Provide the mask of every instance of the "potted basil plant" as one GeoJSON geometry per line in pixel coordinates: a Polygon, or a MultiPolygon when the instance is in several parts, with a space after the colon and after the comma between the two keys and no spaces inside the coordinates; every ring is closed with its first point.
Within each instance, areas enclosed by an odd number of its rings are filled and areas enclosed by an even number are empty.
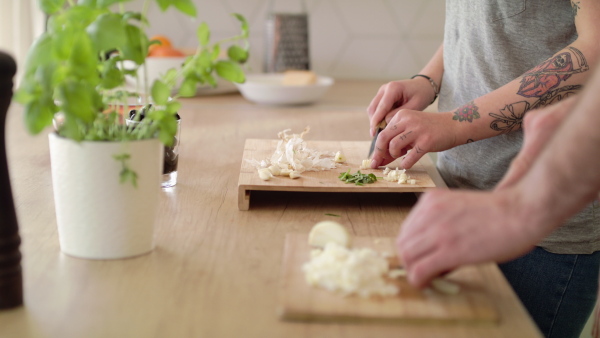
{"type": "Polygon", "coordinates": [[[152,83],[144,83],[142,90],[130,91],[125,86],[125,76],[137,76],[139,68],[145,64],[149,46],[157,42],[148,40],[145,29],[149,24],[146,14],[149,6],[156,5],[164,12],[172,7],[183,15],[196,17],[196,9],[192,0],[145,0],[142,12],[125,11],[123,4],[126,0],[38,0],[40,7],[48,16],[47,31],[36,40],[29,50],[20,87],[14,99],[23,105],[26,127],[34,135],[57,123],[57,113],[61,116],[55,130],[49,134],[53,187],[61,251],[72,256],[94,259],[110,259],[136,256],[150,251],[154,248],[153,231],[160,190],[164,146],[171,146],[177,129],[177,113],[181,106],[179,98],[195,95],[197,84],[216,84],[216,76],[238,83],[246,81],[241,65],[248,59],[248,23],[242,15],[234,14],[241,24],[241,34],[228,39],[227,58],[219,58],[222,42],[210,43],[210,30],[206,23],[200,23],[196,33],[199,45],[195,54],[186,58],[179,68],[170,70],[152,83]],[[118,107],[126,107],[128,97],[141,93],[146,94],[145,118],[135,127],[125,125],[118,107]],[[124,67],[123,63],[134,64],[134,68],[124,67]],[[173,89],[177,86],[179,91],[173,96],[173,89]]]}

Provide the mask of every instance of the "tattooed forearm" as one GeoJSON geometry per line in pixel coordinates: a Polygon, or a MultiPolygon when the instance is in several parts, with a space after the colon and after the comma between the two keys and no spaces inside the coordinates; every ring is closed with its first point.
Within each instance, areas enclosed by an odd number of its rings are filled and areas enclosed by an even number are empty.
{"type": "Polygon", "coordinates": [[[502,109],[500,110],[500,114],[490,113],[488,114],[495,119],[490,123],[490,128],[501,133],[508,133],[521,127],[525,113],[530,110],[544,107],[565,99],[576,92],[583,87],[580,85],[570,85],[553,90],[547,93],[531,104],[526,101],[521,101],[507,105],[502,109]]]}
{"type": "Polygon", "coordinates": [[[580,8],[579,4],[581,3],[579,2],[571,1],[572,11],[574,16],[577,16],[578,11],[580,8]]]}
{"type": "Polygon", "coordinates": [[[574,94],[583,87],[581,85],[568,85],[551,91],[544,95],[537,101],[532,104],[531,109],[536,109],[545,107],[551,105],[568,97],[574,94]]]}
{"type": "Polygon", "coordinates": [[[522,122],[525,112],[530,111],[530,104],[526,101],[521,101],[519,102],[507,105],[502,109],[500,110],[500,114],[490,113],[489,112],[489,116],[496,118],[490,123],[490,128],[501,133],[507,133],[521,127],[522,122]]]}
{"type": "Polygon", "coordinates": [[[479,109],[477,105],[475,105],[474,101],[472,101],[458,108],[454,113],[453,120],[457,120],[460,122],[467,121],[471,123],[474,120],[472,119],[476,119],[480,118],[480,113],[479,115],[478,109],[479,109]]]}
{"type": "Polygon", "coordinates": [[[520,87],[517,94],[526,97],[541,97],[560,85],[562,81],[565,81],[573,75],[579,73],[589,70],[589,66],[582,52],[575,47],[569,47],[567,51],[561,53],[549,59],[525,73],[522,78],[520,87]],[[577,61],[577,65],[575,65],[573,58],[577,61]]]}

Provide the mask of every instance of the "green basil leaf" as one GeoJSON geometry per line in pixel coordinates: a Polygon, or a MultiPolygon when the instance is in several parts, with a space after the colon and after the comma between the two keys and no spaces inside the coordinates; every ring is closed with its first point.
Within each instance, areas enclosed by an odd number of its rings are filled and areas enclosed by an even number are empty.
{"type": "Polygon", "coordinates": [[[25,68],[25,74],[30,75],[34,74],[38,67],[50,64],[54,61],[52,57],[53,45],[53,40],[51,36],[47,33],[43,33],[33,44],[30,48],[28,52],[26,57],[25,68]]]}
{"type": "Polygon", "coordinates": [[[249,37],[249,25],[246,19],[243,15],[237,13],[233,13],[234,17],[240,21],[241,25],[242,32],[242,36],[245,40],[246,39],[249,37]]]}
{"type": "Polygon", "coordinates": [[[164,12],[165,11],[172,5],[173,5],[173,0],[156,0],[156,2],[159,6],[160,10],[164,12]]]}
{"type": "MultiPolygon", "coordinates": [[[[148,22],[146,18],[142,16],[142,14],[138,12],[136,12],[126,11],[123,15],[123,19],[124,21],[128,21],[131,19],[132,19],[148,24],[148,22]]],[[[128,1],[130,0],[126,0],[128,1]]]]}
{"type": "Polygon", "coordinates": [[[93,49],[92,42],[88,36],[84,32],[80,32],[77,36],[74,37],[71,54],[69,60],[69,73],[75,76],[92,82],[96,84],[100,81],[99,76],[96,70],[97,64],[96,57],[93,49]]]}
{"type": "Polygon", "coordinates": [[[67,60],[70,56],[73,51],[73,46],[75,42],[76,35],[78,35],[77,31],[73,29],[66,29],[60,32],[56,32],[53,36],[53,56],[61,60],[67,60]]]}
{"type": "Polygon", "coordinates": [[[153,98],[155,103],[159,105],[165,105],[167,104],[170,93],[170,89],[165,83],[160,80],[155,80],[152,86],[151,90],[152,98],[153,98]]]}
{"type": "Polygon", "coordinates": [[[179,88],[178,94],[183,97],[192,97],[196,94],[196,90],[197,82],[194,78],[190,77],[189,77],[184,80],[179,88]]]}
{"type": "Polygon", "coordinates": [[[86,28],[86,30],[90,37],[97,52],[108,52],[117,49],[121,49],[128,43],[127,36],[127,31],[120,15],[112,13],[105,13],[100,16],[86,28]]]}
{"type": "Polygon", "coordinates": [[[148,39],[145,33],[137,26],[129,24],[125,26],[126,38],[126,43],[121,49],[121,55],[123,59],[134,61],[136,64],[140,65],[144,63],[146,59],[148,47],[149,46],[148,39]]]}
{"type": "Polygon", "coordinates": [[[58,98],[61,103],[60,107],[66,118],[73,116],[89,123],[93,122],[97,114],[94,96],[97,90],[86,82],[75,82],[71,81],[62,85],[57,88],[58,93],[58,98]]]}
{"type": "Polygon", "coordinates": [[[52,124],[52,120],[55,112],[52,107],[55,104],[52,102],[45,102],[38,100],[36,100],[31,102],[24,106],[25,123],[28,130],[31,134],[38,134],[44,129],[52,124]]]}
{"type": "Polygon", "coordinates": [[[101,86],[106,89],[112,89],[117,87],[123,84],[125,80],[124,74],[116,67],[110,67],[103,72],[102,77],[101,86]]]}
{"type": "Polygon", "coordinates": [[[116,3],[123,3],[131,0],[97,0],[97,7],[100,8],[106,8],[116,3]]]}
{"type": "Polygon", "coordinates": [[[232,82],[241,83],[245,82],[245,76],[243,71],[239,65],[233,62],[224,60],[225,61],[218,61],[215,66],[216,71],[219,76],[223,78],[232,82]]]}
{"type": "Polygon", "coordinates": [[[51,15],[59,11],[64,5],[66,0],[39,0],[39,5],[41,10],[45,13],[51,15]]]}
{"type": "Polygon", "coordinates": [[[212,57],[209,51],[207,50],[203,50],[197,58],[196,61],[196,71],[200,73],[201,74],[208,73],[212,72],[213,63],[212,61],[212,57]]]}
{"type": "Polygon", "coordinates": [[[211,54],[211,60],[213,61],[218,59],[220,55],[221,48],[219,44],[215,44],[213,47],[213,50],[211,54]]]}
{"type": "Polygon", "coordinates": [[[176,81],[178,73],[178,69],[174,68],[171,68],[167,70],[167,71],[162,77],[163,82],[171,86],[173,86],[175,81],[176,81]]]}
{"type": "Polygon", "coordinates": [[[209,73],[210,74],[204,74],[203,79],[204,79],[206,83],[210,84],[213,88],[217,87],[217,82],[215,78],[209,73]]]}
{"type": "Polygon", "coordinates": [[[209,44],[210,40],[210,29],[207,23],[203,22],[202,22],[197,29],[196,33],[198,40],[200,46],[206,46],[209,44]]]}
{"type": "Polygon", "coordinates": [[[173,0],[174,4],[175,7],[181,12],[187,15],[192,17],[196,17],[197,13],[196,8],[192,0],[173,0]]]}
{"type": "Polygon", "coordinates": [[[176,113],[181,109],[181,103],[176,101],[171,101],[167,103],[166,107],[166,111],[174,115],[176,113]]]}
{"type": "Polygon", "coordinates": [[[81,6],[93,7],[94,9],[96,6],[97,0],[78,0],[77,4],[81,6]]]}
{"type": "Polygon", "coordinates": [[[243,63],[247,61],[249,55],[248,51],[236,45],[233,45],[228,48],[228,56],[231,60],[239,63],[243,63]]]}

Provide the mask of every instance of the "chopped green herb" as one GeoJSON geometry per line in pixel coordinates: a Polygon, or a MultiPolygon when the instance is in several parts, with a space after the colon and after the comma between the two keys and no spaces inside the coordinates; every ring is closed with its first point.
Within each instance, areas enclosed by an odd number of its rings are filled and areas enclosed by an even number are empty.
{"type": "Polygon", "coordinates": [[[326,216],[341,217],[340,215],[329,213],[325,213],[326,216]]]}
{"type": "Polygon", "coordinates": [[[340,174],[338,178],[346,183],[353,183],[356,185],[361,186],[365,184],[368,184],[373,183],[377,181],[377,177],[372,173],[368,174],[362,174],[359,169],[356,174],[352,174],[350,173],[350,169],[348,169],[348,171],[340,174]]]}

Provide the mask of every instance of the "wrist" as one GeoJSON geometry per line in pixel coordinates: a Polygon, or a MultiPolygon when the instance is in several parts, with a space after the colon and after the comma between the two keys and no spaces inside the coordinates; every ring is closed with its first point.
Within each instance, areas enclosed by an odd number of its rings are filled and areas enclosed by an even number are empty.
{"type": "Polygon", "coordinates": [[[440,88],[440,87],[437,82],[430,77],[430,76],[422,74],[417,74],[413,76],[412,75],[411,79],[419,79],[426,80],[430,85],[432,89],[434,95],[432,100],[430,104],[434,102],[437,98],[439,94],[440,88]]]}

